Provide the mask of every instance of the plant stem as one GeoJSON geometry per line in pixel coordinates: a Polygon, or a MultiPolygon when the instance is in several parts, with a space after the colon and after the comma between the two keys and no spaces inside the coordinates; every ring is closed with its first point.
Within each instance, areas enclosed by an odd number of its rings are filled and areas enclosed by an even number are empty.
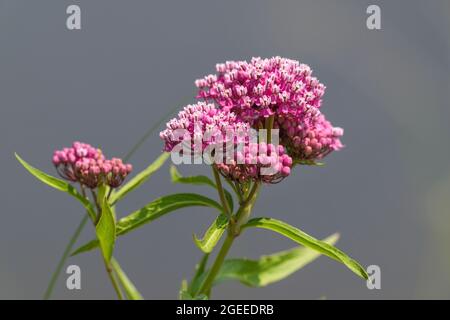
{"type": "Polygon", "coordinates": [[[52,293],[57,280],[60,273],[65,264],[66,261],[72,251],[75,244],[80,234],[86,223],[89,219],[89,215],[86,213],[83,217],[79,224],[74,233],[71,237],[53,273],[52,274],[50,281],[46,290],[44,294],[44,299],[46,300],[50,299],[52,293]]]}
{"type": "Polygon", "coordinates": [[[233,242],[235,238],[232,234],[228,234],[221,248],[207,277],[203,283],[199,292],[206,295],[210,292],[212,285],[218,273],[233,242]]]}
{"type": "Polygon", "coordinates": [[[232,182],[229,178],[225,178],[225,180],[227,183],[234,191],[238,198],[239,202],[242,202],[242,195],[239,189],[238,190],[237,184],[232,182]]]}
{"type": "Polygon", "coordinates": [[[113,275],[113,270],[111,264],[109,263],[104,259],[103,258],[105,266],[105,267],[110,280],[117,295],[119,300],[123,300],[123,294],[116,279],[114,273],[113,275]]]}
{"type": "Polygon", "coordinates": [[[235,191],[238,197],[240,205],[242,203],[244,199],[243,200],[243,195],[242,188],[237,184],[239,183],[235,182],[234,181],[235,191]]]}
{"type": "Polygon", "coordinates": [[[230,209],[226,200],[223,188],[219,174],[217,170],[213,164],[212,168],[216,184],[217,188],[221,203],[224,209],[226,215],[230,218],[231,218],[231,214],[230,209]]]}
{"type": "Polygon", "coordinates": [[[94,223],[94,225],[98,225],[97,224],[100,218],[102,209],[101,208],[101,204],[98,203],[98,199],[96,194],[94,190],[92,189],[91,188],[92,197],[98,212],[97,215],[96,219],[94,223]]]}
{"type": "Polygon", "coordinates": [[[203,283],[199,291],[201,295],[202,294],[209,296],[211,291],[211,288],[218,273],[233,243],[235,238],[239,235],[240,231],[240,226],[243,224],[250,214],[250,213],[258,192],[260,183],[256,181],[252,188],[248,197],[240,207],[237,212],[235,217],[237,221],[231,220],[226,239],[225,240],[209,272],[207,277],[203,283]]]}
{"type": "Polygon", "coordinates": [[[235,216],[235,223],[230,226],[230,231],[233,235],[237,237],[240,233],[241,226],[247,222],[251,213],[254,203],[257,197],[260,185],[260,182],[255,182],[248,196],[244,202],[240,207],[235,216]]]}

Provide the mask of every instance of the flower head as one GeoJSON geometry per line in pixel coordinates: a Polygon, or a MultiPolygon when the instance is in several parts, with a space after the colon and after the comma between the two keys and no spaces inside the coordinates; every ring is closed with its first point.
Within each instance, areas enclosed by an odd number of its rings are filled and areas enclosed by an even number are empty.
{"type": "Polygon", "coordinates": [[[66,147],[60,150],[56,150],[53,154],[52,161],[61,176],[66,179],[73,182],[77,182],[79,179],[76,174],[75,167],[76,163],[80,163],[84,161],[89,161],[91,160],[95,162],[98,160],[103,160],[104,156],[101,151],[101,150],[93,147],[89,144],[83,143],[77,141],[72,144],[72,147],[66,147]]]}
{"type": "Polygon", "coordinates": [[[289,153],[295,161],[300,163],[318,160],[322,159],[332,151],[340,150],[343,146],[339,138],[343,135],[343,129],[339,127],[333,127],[332,125],[318,109],[315,113],[310,113],[308,117],[304,118],[299,122],[297,118],[289,116],[278,117],[276,121],[276,127],[280,128],[280,140],[281,144],[285,145],[289,153]]]}
{"type": "Polygon", "coordinates": [[[213,104],[209,104],[202,102],[193,105],[189,105],[179,112],[178,117],[171,120],[166,124],[166,129],[160,133],[160,137],[165,143],[164,151],[172,151],[174,147],[182,142],[191,144],[189,149],[201,152],[207,147],[212,144],[221,143],[225,143],[230,136],[242,136],[249,128],[248,124],[237,119],[234,113],[227,110],[223,110],[217,109],[213,104]]]}
{"type": "Polygon", "coordinates": [[[261,143],[248,143],[242,148],[237,148],[231,157],[227,157],[224,162],[214,164],[222,175],[232,180],[240,183],[244,183],[252,181],[261,181],[265,183],[277,183],[289,175],[293,162],[291,157],[286,154],[283,145],[276,146],[272,144],[261,143]]]}
{"type": "Polygon", "coordinates": [[[160,137],[164,140],[165,144],[164,150],[169,152],[175,150],[175,146],[187,142],[191,148],[187,149],[194,155],[196,150],[205,153],[211,150],[211,154],[202,155],[213,165],[217,167],[221,174],[234,181],[241,182],[246,182],[260,180],[267,183],[274,183],[279,181],[290,174],[290,169],[292,165],[292,159],[286,154],[283,146],[276,146],[272,144],[256,143],[257,135],[253,136],[249,124],[238,119],[235,114],[225,109],[218,109],[212,104],[201,102],[194,105],[188,105],[178,114],[178,118],[173,119],[168,122],[165,130],[160,133],[160,137]],[[201,138],[196,141],[196,137],[201,138]]]}
{"type": "Polygon", "coordinates": [[[252,58],[250,62],[242,61],[229,61],[216,65],[217,75],[209,75],[194,82],[199,89],[198,97],[215,101],[221,108],[232,111],[244,120],[249,121],[253,124],[262,118],[274,115],[288,114],[297,116],[309,108],[320,108],[321,100],[325,90],[325,86],[312,76],[312,71],[309,66],[287,58],[274,57],[269,59],[252,58]]]}
{"type": "Polygon", "coordinates": [[[53,155],[52,161],[61,177],[72,182],[77,182],[92,189],[97,188],[100,184],[104,183],[115,189],[121,185],[127,176],[132,170],[131,164],[124,164],[121,159],[115,158],[107,161],[100,149],[95,148],[88,144],[79,142],[73,142],[72,147],[64,148],[61,150],[56,150],[53,155]]]}

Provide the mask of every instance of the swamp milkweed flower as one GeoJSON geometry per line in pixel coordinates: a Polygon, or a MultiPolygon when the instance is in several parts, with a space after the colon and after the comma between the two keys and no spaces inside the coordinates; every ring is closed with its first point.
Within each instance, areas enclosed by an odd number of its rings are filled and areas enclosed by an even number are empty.
{"type": "Polygon", "coordinates": [[[244,61],[229,61],[216,65],[217,75],[209,75],[201,79],[196,80],[195,84],[199,89],[198,98],[215,101],[220,107],[232,111],[245,121],[254,122],[272,115],[290,114],[298,117],[309,108],[320,108],[321,100],[325,90],[325,86],[312,76],[312,70],[308,65],[299,63],[298,61],[279,57],[264,59],[258,57],[252,58],[250,62],[244,61]]]}
{"type": "Polygon", "coordinates": [[[170,152],[190,153],[188,155],[200,155],[197,151],[207,155],[208,162],[216,167],[222,175],[234,181],[242,183],[259,180],[266,183],[273,183],[278,182],[289,175],[292,164],[292,158],[286,154],[283,146],[271,144],[253,142],[251,136],[250,125],[240,120],[231,111],[217,109],[214,105],[201,102],[194,105],[188,105],[178,114],[178,118],[174,118],[167,123],[165,130],[160,133],[160,137],[165,143],[164,150],[170,152]],[[178,148],[184,144],[187,148],[178,148]],[[207,154],[210,150],[212,154],[207,154]]]}
{"type": "Polygon", "coordinates": [[[251,143],[236,151],[236,159],[231,159],[222,163],[215,164],[221,174],[233,181],[240,183],[244,183],[260,181],[267,183],[275,183],[279,182],[290,174],[293,162],[291,157],[285,154],[283,145],[277,145],[262,143],[251,143]]]}
{"type": "Polygon", "coordinates": [[[275,123],[275,128],[280,128],[280,142],[288,149],[288,153],[292,156],[294,160],[300,163],[310,161],[320,160],[333,151],[339,150],[344,147],[339,138],[344,134],[343,128],[333,126],[318,109],[316,112],[305,118],[300,122],[294,117],[278,117],[275,123]]]}
{"type": "Polygon", "coordinates": [[[260,128],[268,117],[273,117],[274,129],[279,129],[280,143],[286,147],[286,152],[293,158],[295,163],[307,163],[322,159],[331,152],[342,148],[343,146],[339,138],[343,135],[343,129],[333,126],[320,111],[322,100],[326,87],[313,75],[310,67],[295,60],[278,57],[264,59],[257,57],[248,61],[229,61],[216,65],[217,75],[209,75],[201,79],[196,80],[195,84],[199,88],[198,97],[216,102],[220,109],[233,111],[241,121],[246,121],[254,128],[260,128]]]}
{"type": "Polygon", "coordinates": [[[186,106],[178,113],[178,117],[170,120],[166,125],[166,129],[160,133],[160,137],[165,143],[164,151],[170,152],[181,142],[188,144],[192,153],[197,152],[203,152],[208,146],[220,143],[226,143],[228,138],[232,138],[235,133],[239,136],[244,136],[250,128],[248,124],[238,119],[235,114],[227,110],[223,110],[217,109],[214,105],[203,102],[186,106]]]}
{"type": "Polygon", "coordinates": [[[101,150],[93,147],[89,144],[83,143],[77,141],[72,144],[72,146],[57,150],[53,154],[52,161],[55,166],[57,171],[61,177],[69,181],[78,183],[91,189],[97,188],[100,184],[104,183],[112,188],[116,188],[120,186],[128,175],[132,170],[132,164],[124,164],[122,160],[118,158],[106,159],[101,150]]]}

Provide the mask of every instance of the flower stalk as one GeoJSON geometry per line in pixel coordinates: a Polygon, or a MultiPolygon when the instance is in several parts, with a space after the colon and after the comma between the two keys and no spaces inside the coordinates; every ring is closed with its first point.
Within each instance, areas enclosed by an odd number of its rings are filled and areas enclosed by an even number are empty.
{"type": "Polygon", "coordinates": [[[231,219],[232,213],[226,200],[220,176],[215,166],[212,166],[212,169],[216,184],[216,185],[221,203],[226,215],[231,219]]]}
{"type": "Polygon", "coordinates": [[[113,269],[110,263],[103,259],[104,261],[105,268],[111,283],[114,289],[119,300],[123,300],[123,294],[119,285],[116,278],[115,274],[113,273],[113,269]]]}
{"type": "Polygon", "coordinates": [[[211,290],[211,288],[218,273],[234,241],[235,237],[232,233],[228,233],[222,246],[215,260],[207,277],[203,283],[200,289],[199,293],[204,294],[208,296],[211,290]]]}
{"type": "Polygon", "coordinates": [[[246,200],[242,203],[234,216],[230,220],[227,235],[217,256],[208,274],[199,291],[199,294],[204,294],[209,296],[211,291],[212,286],[223,264],[228,253],[232,246],[234,241],[240,234],[240,227],[247,222],[251,212],[252,208],[258,193],[260,184],[259,182],[255,182],[246,200]]]}

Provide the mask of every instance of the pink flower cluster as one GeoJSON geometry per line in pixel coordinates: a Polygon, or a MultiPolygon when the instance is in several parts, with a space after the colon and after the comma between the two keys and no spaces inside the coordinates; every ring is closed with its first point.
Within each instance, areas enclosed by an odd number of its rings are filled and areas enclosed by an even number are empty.
{"type": "Polygon", "coordinates": [[[268,59],[252,58],[250,62],[242,61],[229,61],[216,65],[217,75],[209,75],[194,82],[199,89],[198,97],[215,101],[220,107],[235,112],[241,119],[254,123],[259,119],[272,115],[283,114],[300,115],[309,108],[320,108],[321,100],[325,90],[325,86],[312,76],[312,71],[309,66],[294,60],[278,57],[268,59]]]}
{"type": "Polygon", "coordinates": [[[113,188],[119,187],[123,182],[127,176],[132,170],[132,164],[124,164],[122,160],[118,158],[106,159],[100,149],[95,148],[88,144],[79,142],[74,142],[70,148],[65,148],[55,151],[53,155],[52,161],[61,177],[73,182],[78,182],[85,186],[92,189],[97,188],[102,182],[113,188]]]}
{"type": "Polygon", "coordinates": [[[188,149],[202,152],[210,145],[229,141],[227,132],[235,132],[239,129],[241,133],[249,133],[251,128],[257,129],[264,128],[272,121],[264,121],[270,116],[273,120],[273,129],[279,129],[280,146],[276,147],[271,144],[255,144],[251,138],[238,141],[233,140],[233,152],[235,158],[222,161],[222,155],[215,155],[214,164],[224,176],[239,182],[258,180],[268,183],[275,183],[289,175],[293,164],[308,164],[324,157],[333,151],[343,148],[340,138],[343,134],[343,129],[333,126],[319,110],[326,87],[313,76],[310,67],[297,61],[279,57],[273,57],[268,59],[252,58],[250,62],[244,61],[229,61],[216,65],[217,74],[198,79],[195,83],[199,89],[198,98],[202,98],[206,101],[185,107],[176,118],[169,121],[165,130],[160,133],[160,137],[165,141],[165,151],[171,151],[182,142],[193,142],[188,149]],[[275,174],[261,174],[268,167],[276,168],[275,174]],[[262,152],[269,151],[269,156],[254,155],[255,148],[262,152]],[[209,130],[209,139],[200,138],[209,130]],[[212,104],[208,104],[207,100],[216,103],[217,108],[212,104]],[[238,151],[243,142],[245,146],[243,150],[238,151]]]}
{"type": "Polygon", "coordinates": [[[254,58],[249,62],[243,61],[229,61],[216,65],[218,75],[209,75],[196,81],[199,92],[198,97],[215,101],[221,109],[230,110],[238,115],[238,119],[249,122],[251,126],[257,128],[264,124],[264,118],[274,116],[274,127],[279,129],[280,139],[281,144],[286,146],[288,154],[293,157],[295,162],[302,163],[322,158],[334,150],[338,150],[344,146],[339,139],[343,134],[343,130],[332,126],[319,111],[321,100],[325,90],[325,86],[312,76],[312,71],[309,66],[294,60],[278,57],[268,59],[254,58]]]}
{"type": "Polygon", "coordinates": [[[259,180],[266,183],[277,183],[286,177],[290,174],[293,161],[291,157],[285,153],[284,147],[281,145],[276,146],[272,144],[262,143],[250,143],[243,147],[242,150],[237,150],[234,155],[233,159],[226,159],[224,163],[214,164],[222,175],[236,182],[243,183],[259,180]]]}
{"type": "Polygon", "coordinates": [[[72,145],[72,147],[67,147],[60,150],[56,150],[53,155],[52,160],[53,164],[57,167],[58,171],[62,177],[70,181],[74,182],[79,181],[77,177],[74,170],[76,164],[84,160],[91,160],[95,161],[104,159],[104,155],[102,153],[100,149],[95,148],[88,144],[76,141],[72,145]]]}
{"type": "Polygon", "coordinates": [[[281,116],[276,119],[275,127],[280,129],[280,143],[284,145],[288,149],[288,153],[297,161],[301,163],[307,161],[313,161],[317,159],[321,159],[333,151],[340,150],[343,146],[339,138],[343,135],[343,129],[338,127],[333,127],[332,125],[318,109],[316,112],[299,122],[297,118],[288,116],[285,117],[281,116]]]}
{"type": "Polygon", "coordinates": [[[249,125],[237,119],[234,113],[226,110],[219,110],[212,104],[208,104],[200,101],[199,103],[187,106],[178,114],[178,118],[171,119],[167,124],[165,130],[160,133],[160,138],[164,140],[165,144],[164,150],[169,152],[178,144],[183,141],[191,144],[189,147],[190,150],[202,152],[207,146],[217,143],[226,143],[231,133],[237,136],[243,136],[249,129],[249,125]]]}

